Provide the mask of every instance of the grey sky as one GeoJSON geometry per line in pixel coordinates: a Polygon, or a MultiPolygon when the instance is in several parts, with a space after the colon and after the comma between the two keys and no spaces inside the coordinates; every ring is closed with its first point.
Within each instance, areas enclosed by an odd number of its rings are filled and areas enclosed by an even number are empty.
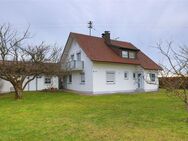
{"type": "Polygon", "coordinates": [[[188,44],[188,0],[0,0],[0,23],[4,23],[9,22],[16,28],[22,32],[29,24],[31,25],[30,32],[35,35],[33,39],[34,42],[45,41],[49,43],[57,42],[60,45],[64,46],[68,36],[69,32],[76,32],[88,34],[87,23],[90,20],[94,21],[94,26],[95,30],[91,34],[99,37],[104,30],[111,31],[112,38],[120,37],[119,40],[123,40],[131,42],[143,51],[153,59],[158,62],[160,61],[160,57],[158,57],[157,52],[153,47],[158,40],[172,40],[178,44],[188,44]]]}

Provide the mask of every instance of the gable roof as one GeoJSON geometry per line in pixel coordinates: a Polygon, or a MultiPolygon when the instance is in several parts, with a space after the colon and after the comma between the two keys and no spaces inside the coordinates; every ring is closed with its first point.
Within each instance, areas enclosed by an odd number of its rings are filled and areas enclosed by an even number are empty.
{"type": "Polygon", "coordinates": [[[139,65],[145,69],[155,70],[159,70],[163,69],[159,66],[153,61],[148,57],[141,51],[132,44],[128,42],[119,41],[113,40],[111,40],[111,44],[116,47],[124,48],[138,51],[136,59],[133,59],[123,58],[115,53],[105,42],[103,38],[95,37],[82,34],[74,33],[70,33],[69,38],[71,37],[77,41],[79,45],[89,58],[93,61],[107,62],[118,63],[126,64],[139,65]]]}

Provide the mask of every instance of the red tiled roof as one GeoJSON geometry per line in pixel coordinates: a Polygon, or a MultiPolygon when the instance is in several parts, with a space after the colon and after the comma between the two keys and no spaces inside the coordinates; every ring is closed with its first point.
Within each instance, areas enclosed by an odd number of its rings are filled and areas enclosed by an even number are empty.
{"type": "Polygon", "coordinates": [[[121,46],[119,47],[129,49],[138,50],[134,45],[128,42],[119,41],[115,40],[111,40],[111,44],[115,46],[121,46]]]}
{"type": "Polygon", "coordinates": [[[140,65],[144,68],[146,69],[157,70],[161,70],[161,67],[159,66],[142,52],[133,45],[131,43],[127,42],[117,41],[111,40],[112,45],[119,46],[122,48],[124,48],[138,50],[137,58],[135,59],[129,59],[123,58],[115,53],[105,42],[103,38],[102,38],[91,36],[75,33],[70,33],[70,36],[74,38],[75,39],[86,54],[92,61],[111,62],[116,63],[131,64],[136,65],[140,65]]]}

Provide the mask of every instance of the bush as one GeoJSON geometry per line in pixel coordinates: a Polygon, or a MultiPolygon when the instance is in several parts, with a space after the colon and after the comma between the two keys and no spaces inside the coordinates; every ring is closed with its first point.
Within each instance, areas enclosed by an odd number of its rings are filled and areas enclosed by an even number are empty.
{"type": "Polygon", "coordinates": [[[57,88],[51,87],[46,89],[40,90],[43,92],[57,92],[59,90],[57,88]]]}

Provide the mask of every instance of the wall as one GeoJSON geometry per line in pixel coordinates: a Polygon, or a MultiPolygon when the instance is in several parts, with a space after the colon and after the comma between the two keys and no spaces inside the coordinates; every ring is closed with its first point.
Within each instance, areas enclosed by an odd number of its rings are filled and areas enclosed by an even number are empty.
{"type": "Polygon", "coordinates": [[[158,77],[158,71],[154,70],[145,70],[144,73],[145,78],[144,85],[144,89],[146,92],[149,91],[157,91],[159,87],[159,81],[157,75],[158,77]],[[156,77],[155,80],[156,81],[151,83],[149,77],[149,73],[154,73],[156,77]]]}
{"type": "Polygon", "coordinates": [[[133,76],[132,71],[133,73],[136,69],[136,66],[131,65],[127,65],[111,63],[96,63],[95,61],[93,69],[93,92],[96,93],[105,93],[122,92],[130,92],[135,90],[137,86],[137,84],[135,80],[134,81],[133,76]],[[106,81],[106,71],[115,71],[115,83],[113,84],[108,84],[106,81]],[[124,73],[125,71],[128,72],[128,79],[124,79],[124,73]]]}
{"type": "MultiPolygon", "coordinates": [[[[38,83],[36,83],[36,78],[33,80],[26,86],[25,91],[33,91],[47,89],[51,87],[59,89],[58,88],[59,82],[58,77],[54,76],[52,78],[52,83],[50,84],[45,84],[44,81],[45,77],[43,75],[41,78],[37,78],[38,83]]],[[[7,81],[3,80],[1,80],[0,84],[2,81],[3,86],[2,84],[2,88],[0,88],[0,93],[6,93],[11,91],[12,89],[13,91],[13,87],[12,84],[7,81]]]]}
{"type": "MultiPolygon", "coordinates": [[[[105,93],[124,92],[135,92],[137,89],[138,88],[138,84],[136,79],[133,79],[133,72],[138,72],[142,73],[142,77],[143,79],[148,72],[149,71],[146,71],[142,68],[138,66],[132,65],[123,64],[107,63],[103,63],[95,62],[93,68],[93,93],[99,94],[101,93],[105,93]],[[115,71],[115,83],[113,84],[108,84],[106,81],[106,71],[115,71]],[[124,76],[124,72],[128,72],[128,79],[125,79],[124,76]]],[[[158,89],[158,85],[150,84],[146,84],[144,78],[142,82],[143,90],[147,91],[156,90],[158,89]]],[[[156,81],[158,81],[157,79],[156,81]]]]}
{"type": "Polygon", "coordinates": [[[81,52],[81,60],[84,61],[84,70],[82,71],[74,71],[68,73],[72,74],[72,83],[67,83],[67,89],[76,90],[76,91],[91,92],[93,91],[93,85],[92,68],[92,62],[87,56],[85,53],[80,47],[76,41],[73,41],[70,48],[68,55],[68,58],[66,59],[70,59],[70,57],[73,53],[75,58],[74,60],[76,60],[76,53],[81,52]],[[85,84],[82,84],[81,82],[81,78],[80,74],[81,72],[85,72],[85,84]]]}
{"type": "Polygon", "coordinates": [[[13,87],[11,83],[7,81],[0,79],[0,86],[1,84],[0,89],[0,93],[3,93],[10,92],[10,91],[12,88],[13,87]]]}
{"type": "Polygon", "coordinates": [[[27,91],[33,91],[46,89],[51,88],[51,87],[56,88],[58,89],[59,85],[59,81],[57,76],[53,76],[51,80],[51,84],[47,84],[43,83],[45,82],[45,76],[40,76],[42,77],[36,78],[27,85],[25,89],[27,91]]]}

